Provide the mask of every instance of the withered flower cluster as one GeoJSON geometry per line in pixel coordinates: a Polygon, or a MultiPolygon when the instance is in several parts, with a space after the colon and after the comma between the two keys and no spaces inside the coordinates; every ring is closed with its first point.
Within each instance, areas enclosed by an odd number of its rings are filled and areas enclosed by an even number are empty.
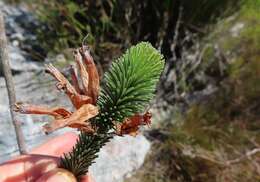
{"type": "MultiPolygon", "coordinates": [[[[74,66],[70,65],[70,71],[72,83],[70,83],[60,71],[51,64],[46,65],[46,72],[50,74],[57,81],[56,86],[57,89],[66,93],[66,94],[75,108],[75,112],[68,111],[66,108],[62,107],[49,108],[45,106],[40,106],[28,104],[20,102],[15,104],[15,111],[24,114],[42,114],[49,115],[54,117],[53,121],[43,126],[44,133],[49,133],[54,131],[60,128],[67,127],[76,128],[89,134],[94,134],[97,130],[96,126],[93,126],[89,120],[94,117],[98,115],[99,111],[97,106],[96,106],[100,88],[100,84],[99,75],[93,59],[87,46],[83,46],[73,51],[75,61],[78,69],[74,66]]],[[[125,118],[123,122],[113,122],[116,134],[121,136],[125,134],[129,134],[135,136],[138,132],[139,127],[142,125],[149,125],[151,122],[151,115],[148,111],[144,115],[136,114],[129,118],[125,118]]]]}
{"type": "Polygon", "coordinates": [[[46,65],[46,72],[53,76],[57,80],[56,86],[58,90],[65,92],[68,97],[75,108],[74,112],[69,111],[63,107],[47,108],[49,107],[32,105],[20,102],[15,104],[15,111],[25,114],[44,114],[49,115],[54,117],[53,121],[43,126],[44,131],[47,133],[51,132],[60,128],[67,127],[77,128],[84,131],[89,133],[93,133],[94,129],[88,121],[91,118],[95,117],[98,113],[98,108],[95,106],[97,101],[99,90],[99,75],[92,57],[87,47],[83,46],[73,51],[75,61],[77,64],[80,79],[77,75],[77,69],[71,65],[70,69],[72,84],[68,81],[60,71],[51,64],[46,65]]]}

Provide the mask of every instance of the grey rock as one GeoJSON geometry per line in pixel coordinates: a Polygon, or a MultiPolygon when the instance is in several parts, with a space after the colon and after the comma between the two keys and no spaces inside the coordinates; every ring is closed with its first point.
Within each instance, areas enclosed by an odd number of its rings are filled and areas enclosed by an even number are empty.
{"type": "MultiPolygon", "coordinates": [[[[8,48],[9,54],[10,66],[13,71],[16,72],[32,71],[41,70],[43,69],[43,67],[41,63],[39,63],[29,60],[24,56],[23,55],[23,51],[16,46],[15,45],[11,45],[9,44],[8,48]]],[[[15,42],[14,40],[13,44],[15,42]]]]}
{"type": "MultiPolygon", "coordinates": [[[[8,48],[10,60],[10,64],[11,68],[14,73],[25,71],[31,71],[38,70],[42,69],[41,64],[37,62],[31,58],[30,52],[33,52],[33,48],[27,46],[26,51],[22,48],[26,45],[30,45],[30,41],[31,43],[35,42],[36,37],[31,30],[34,30],[38,25],[37,21],[34,17],[25,7],[15,6],[6,5],[4,2],[0,1],[0,11],[2,11],[5,19],[6,33],[9,41],[8,48]]],[[[0,75],[2,75],[1,72],[0,70],[0,75]]]]}
{"type": "Polygon", "coordinates": [[[133,172],[139,168],[140,168],[144,161],[145,157],[147,153],[150,149],[150,143],[143,135],[139,135],[136,137],[127,136],[123,137],[116,137],[109,143],[105,147],[104,146],[100,152],[99,158],[97,159],[95,164],[90,168],[90,172],[95,178],[95,182],[102,182],[106,181],[113,182],[122,182],[125,177],[130,177],[133,172]]]}
{"type": "Polygon", "coordinates": [[[245,24],[241,22],[237,22],[230,30],[231,36],[234,37],[238,37],[241,31],[241,29],[242,31],[245,26],[245,24]]]}
{"type": "MultiPolygon", "coordinates": [[[[65,98],[64,94],[55,91],[54,83],[51,78],[47,76],[42,72],[24,72],[14,76],[15,87],[17,96],[17,101],[22,101],[34,104],[45,105],[52,107],[59,105],[68,106],[66,107],[70,108],[68,100],[65,98]]],[[[14,130],[11,121],[9,109],[7,92],[6,90],[4,78],[0,76],[0,124],[0,162],[9,159],[12,155],[17,155],[18,151],[14,130]]],[[[19,115],[18,114],[18,118],[22,125],[22,129],[24,134],[28,149],[40,144],[49,138],[64,132],[68,130],[61,130],[52,134],[47,136],[43,133],[41,128],[43,124],[44,124],[52,119],[45,116],[19,115]]]]}

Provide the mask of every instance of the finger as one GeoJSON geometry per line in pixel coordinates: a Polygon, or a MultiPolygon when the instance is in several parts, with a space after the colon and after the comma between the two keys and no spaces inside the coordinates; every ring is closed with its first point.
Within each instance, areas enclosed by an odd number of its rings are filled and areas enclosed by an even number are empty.
{"type": "MultiPolygon", "coordinates": [[[[74,175],[70,172],[64,169],[60,168],[57,168],[53,170],[46,173],[37,180],[36,182],[76,182],[77,180],[74,175]]],[[[80,179],[80,182],[94,182],[90,175],[86,175],[80,179]]]]}
{"type": "Polygon", "coordinates": [[[75,133],[71,132],[69,132],[62,135],[52,139],[44,144],[32,150],[31,154],[52,155],[51,156],[59,157],[63,155],[65,153],[69,152],[76,143],[76,141],[78,137],[75,133]]]}
{"type": "Polygon", "coordinates": [[[24,155],[16,158],[7,162],[0,166],[0,181],[9,182],[13,182],[20,181],[18,182],[34,181],[44,174],[45,173],[54,169],[58,167],[59,158],[47,156],[40,155],[36,155],[30,154],[32,155],[24,155]]]}
{"type": "Polygon", "coordinates": [[[66,170],[61,168],[56,168],[58,169],[55,169],[51,171],[50,171],[39,178],[36,182],[77,182],[77,181],[73,174],[70,172],[66,170]]]}
{"type": "Polygon", "coordinates": [[[71,150],[75,143],[77,139],[77,135],[71,132],[55,138],[35,149],[31,153],[31,155],[26,155],[18,157],[12,160],[7,162],[0,166],[0,181],[10,182],[19,181],[21,182],[30,179],[30,181],[33,181],[40,177],[43,174],[57,167],[59,162],[59,158],[62,154],[71,150]],[[45,155],[51,155],[57,157],[43,156],[45,155]],[[34,154],[44,154],[42,155],[32,155],[34,154]]]}

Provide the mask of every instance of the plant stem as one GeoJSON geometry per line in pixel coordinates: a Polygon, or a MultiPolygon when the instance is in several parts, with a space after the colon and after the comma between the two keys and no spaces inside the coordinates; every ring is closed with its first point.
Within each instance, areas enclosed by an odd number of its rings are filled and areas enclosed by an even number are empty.
{"type": "Polygon", "coordinates": [[[26,150],[24,138],[21,127],[20,123],[18,120],[16,115],[13,110],[13,107],[16,101],[16,98],[14,85],[11,71],[9,63],[9,58],[7,48],[7,40],[5,32],[5,28],[3,15],[0,11],[0,61],[2,68],[3,73],[5,78],[6,85],[8,94],[9,102],[10,109],[11,119],[14,126],[16,136],[19,152],[22,154],[26,153],[26,150]]]}

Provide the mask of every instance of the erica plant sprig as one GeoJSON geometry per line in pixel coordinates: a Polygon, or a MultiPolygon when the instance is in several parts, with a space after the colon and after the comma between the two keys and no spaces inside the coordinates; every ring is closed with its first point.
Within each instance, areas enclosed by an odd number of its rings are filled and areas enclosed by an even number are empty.
{"type": "Polygon", "coordinates": [[[54,108],[48,108],[21,103],[17,103],[16,110],[22,113],[33,114],[47,114],[54,117],[54,121],[44,126],[45,132],[51,132],[55,130],[66,126],[70,127],[77,128],[81,131],[77,143],[71,152],[62,156],[60,167],[64,168],[72,172],[78,179],[87,173],[89,167],[97,156],[100,149],[107,142],[115,135],[126,135],[124,134],[136,135],[140,126],[150,124],[151,115],[149,112],[143,113],[145,109],[154,95],[156,85],[164,66],[164,58],[150,43],[142,42],[127,50],[125,54],[112,63],[110,70],[104,75],[104,85],[99,90],[99,77],[93,60],[85,46],[75,50],[74,55],[78,68],[81,81],[78,81],[78,77],[75,69],[71,67],[72,84],[52,65],[47,65],[47,70],[57,81],[56,85],[59,90],[63,90],[69,97],[76,110],[71,112],[62,107],[54,108]]]}
{"type": "Polygon", "coordinates": [[[99,127],[103,129],[109,128],[114,126],[113,122],[117,122],[122,123],[124,119],[132,116],[137,113],[142,113],[154,95],[155,87],[164,66],[164,61],[162,55],[154,48],[148,43],[142,42],[130,48],[124,55],[113,62],[111,67],[109,71],[105,74],[105,84],[102,88],[97,104],[100,110],[100,113],[95,119],[96,124],[101,126],[99,127]]]}

